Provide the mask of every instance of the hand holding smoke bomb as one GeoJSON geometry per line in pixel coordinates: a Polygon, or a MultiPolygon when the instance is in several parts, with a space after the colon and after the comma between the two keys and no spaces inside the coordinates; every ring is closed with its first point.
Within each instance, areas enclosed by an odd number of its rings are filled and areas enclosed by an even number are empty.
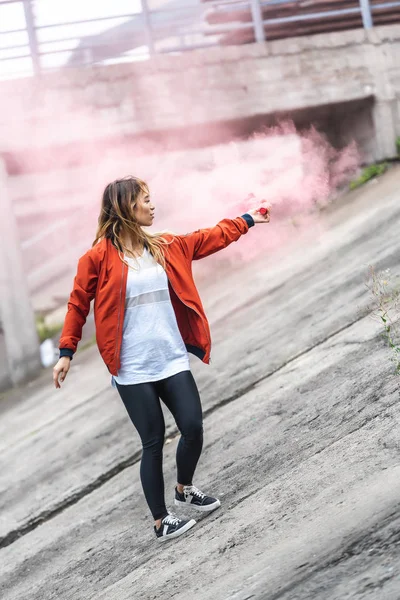
{"type": "MultiPolygon", "coordinates": [[[[259,202],[263,204],[257,208],[253,208],[247,212],[253,217],[255,223],[270,223],[270,214],[271,204],[264,199],[259,202]]],[[[250,193],[246,198],[246,202],[256,198],[254,194],[250,193]]],[[[254,204],[254,199],[253,202],[254,204]]]]}

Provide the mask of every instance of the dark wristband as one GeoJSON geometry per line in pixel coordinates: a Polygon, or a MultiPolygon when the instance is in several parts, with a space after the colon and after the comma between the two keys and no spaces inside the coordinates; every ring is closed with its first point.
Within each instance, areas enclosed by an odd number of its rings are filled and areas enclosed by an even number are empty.
{"type": "Polygon", "coordinates": [[[249,228],[255,225],[254,219],[253,218],[250,214],[246,213],[240,216],[248,223],[249,228]]]}
{"type": "Polygon", "coordinates": [[[72,349],[66,348],[61,348],[60,351],[59,358],[65,357],[69,357],[72,361],[73,358],[73,355],[74,353],[72,349]]]}

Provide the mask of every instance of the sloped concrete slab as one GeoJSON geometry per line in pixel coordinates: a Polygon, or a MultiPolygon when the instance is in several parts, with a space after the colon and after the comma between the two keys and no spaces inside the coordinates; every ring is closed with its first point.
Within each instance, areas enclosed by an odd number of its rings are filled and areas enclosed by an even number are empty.
{"type": "MultiPolygon", "coordinates": [[[[3,597],[8,600],[64,598],[172,598],[186,592],[198,600],[214,597],[238,600],[267,598],[336,600],[343,597],[382,600],[400,594],[400,585],[396,580],[399,564],[395,532],[399,518],[398,496],[399,388],[379,324],[367,314],[369,300],[364,284],[368,264],[398,270],[399,170],[394,169],[386,179],[356,195],[349,207],[341,203],[324,216],[327,234],[313,245],[303,242],[273,263],[258,262],[209,285],[201,292],[212,325],[213,345],[211,368],[193,360],[193,370],[203,398],[206,443],[196,476],[198,486],[221,496],[223,508],[200,520],[190,535],[160,549],[153,538],[152,525],[139,483],[140,443],[95,349],[77,355],[65,386],[58,392],[51,387],[51,373],[43,374],[35,385],[13,392],[13,403],[5,399],[0,420],[1,458],[1,581],[3,597]]],[[[174,482],[174,455],[177,441],[175,424],[166,412],[169,442],[165,447],[166,489],[171,492],[174,482]]],[[[242,242],[251,243],[250,234],[242,242]]]]}

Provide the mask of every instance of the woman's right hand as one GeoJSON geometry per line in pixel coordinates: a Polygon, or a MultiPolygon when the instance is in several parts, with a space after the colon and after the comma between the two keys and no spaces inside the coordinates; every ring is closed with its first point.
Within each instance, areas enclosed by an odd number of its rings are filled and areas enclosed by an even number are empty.
{"type": "Polygon", "coordinates": [[[56,389],[61,387],[60,383],[64,381],[70,368],[70,364],[71,360],[69,357],[65,356],[60,358],[56,364],[53,369],[53,379],[56,389]]]}

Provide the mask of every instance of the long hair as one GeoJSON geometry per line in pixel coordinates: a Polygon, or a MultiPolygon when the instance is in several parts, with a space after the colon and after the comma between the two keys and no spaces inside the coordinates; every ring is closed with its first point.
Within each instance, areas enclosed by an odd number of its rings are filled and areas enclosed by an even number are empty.
{"type": "Polygon", "coordinates": [[[130,234],[134,243],[138,242],[145,245],[155,260],[165,268],[165,259],[163,246],[169,243],[160,233],[151,234],[143,230],[134,216],[134,210],[140,193],[149,194],[147,183],[138,178],[131,175],[122,179],[118,179],[107,185],[103,193],[101,210],[98,221],[98,226],[93,246],[103,239],[109,238],[118,251],[121,259],[125,262],[123,257],[124,251],[122,240],[124,235],[130,234]]]}

